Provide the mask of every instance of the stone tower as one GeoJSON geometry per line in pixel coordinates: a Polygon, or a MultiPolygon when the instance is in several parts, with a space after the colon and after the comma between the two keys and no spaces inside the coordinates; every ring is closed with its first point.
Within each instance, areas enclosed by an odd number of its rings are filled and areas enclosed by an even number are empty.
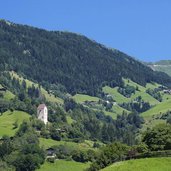
{"type": "Polygon", "coordinates": [[[47,108],[45,104],[40,104],[37,109],[37,115],[38,119],[39,119],[45,123],[46,125],[48,121],[48,112],[47,108]]]}

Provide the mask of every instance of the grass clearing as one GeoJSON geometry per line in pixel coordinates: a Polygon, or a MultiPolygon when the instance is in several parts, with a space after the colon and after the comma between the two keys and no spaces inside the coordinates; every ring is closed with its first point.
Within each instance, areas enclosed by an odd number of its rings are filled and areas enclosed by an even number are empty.
{"type": "Polygon", "coordinates": [[[152,116],[161,114],[166,112],[170,109],[171,111],[171,100],[169,100],[167,101],[161,102],[161,103],[155,106],[149,110],[141,114],[141,116],[145,118],[152,117],[152,116]]]}
{"type": "Polygon", "coordinates": [[[73,149],[87,150],[92,149],[94,143],[91,141],[85,141],[82,143],[78,143],[66,141],[56,141],[51,139],[39,138],[40,143],[40,147],[41,146],[45,149],[49,148],[53,146],[55,146],[64,145],[69,147],[73,149]]]}
{"type": "Polygon", "coordinates": [[[113,99],[118,103],[129,102],[130,100],[131,99],[127,98],[121,94],[117,91],[118,87],[112,88],[108,86],[104,86],[106,87],[103,87],[103,92],[107,93],[111,95],[112,95],[113,99]]]}
{"type": "Polygon", "coordinates": [[[160,87],[158,86],[162,86],[160,84],[156,83],[152,82],[154,83],[147,83],[146,85],[146,89],[151,88],[149,89],[154,89],[160,87]]]}
{"type": "MultiPolygon", "coordinates": [[[[6,100],[10,100],[14,98],[15,96],[13,93],[7,90],[5,91],[0,91],[0,93],[4,94],[3,95],[3,98],[6,100]]],[[[0,88],[4,88],[3,87],[0,83],[0,88]]]]}
{"type": "Polygon", "coordinates": [[[165,157],[161,158],[150,158],[140,159],[125,161],[121,162],[117,162],[112,165],[101,170],[102,171],[171,171],[171,158],[168,158],[165,157]]]}
{"type": "Polygon", "coordinates": [[[129,85],[135,87],[136,88],[137,86],[140,91],[145,91],[146,89],[146,88],[142,86],[137,83],[132,81],[133,80],[127,79],[123,79],[123,80],[125,84],[125,85],[129,85]]]}
{"type": "Polygon", "coordinates": [[[117,117],[117,114],[113,112],[105,111],[106,110],[103,111],[105,115],[112,117],[114,119],[118,118],[117,117]]]}
{"type": "Polygon", "coordinates": [[[124,109],[118,105],[113,105],[112,108],[113,112],[104,111],[105,114],[110,116],[114,119],[116,119],[118,114],[119,115],[120,115],[124,112],[128,113],[129,115],[130,111],[129,111],[125,109],[124,109]]]}
{"type": "Polygon", "coordinates": [[[129,113],[131,112],[123,108],[118,105],[113,105],[112,108],[113,112],[114,110],[116,114],[122,114],[124,112],[129,113]]]}
{"type": "Polygon", "coordinates": [[[132,94],[131,99],[132,100],[134,100],[136,97],[141,96],[144,101],[148,102],[152,105],[158,104],[160,102],[147,93],[146,92],[147,89],[149,88],[154,89],[158,87],[159,86],[160,86],[159,84],[155,83],[148,83],[147,82],[146,87],[144,87],[134,82],[129,79],[123,79],[125,83],[126,84],[127,84],[136,88],[137,86],[139,91],[136,91],[135,94],[132,94]]]}
{"type": "Polygon", "coordinates": [[[144,91],[145,92],[140,91],[136,91],[135,94],[132,94],[131,99],[132,100],[134,100],[136,97],[141,96],[142,98],[145,102],[149,102],[151,105],[155,105],[160,103],[160,102],[144,91]]]}
{"type": "Polygon", "coordinates": [[[54,162],[56,163],[52,163],[46,162],[42,165],[40,169],[36,170],[39,171],[83,171],[89,167],[90,165],[90,163],[83,163],[72,161],[58,160],[56,161],[54,162]]]}
{"type": "Polygon", "coordinates": [[[87,95],[81,94],[77,94],[73,96],[73,99],[78,103],[82,103],[86,101],[91,101],[98,102],[99,100],[99,98],[97,97],[87,95]]]}
{"type": "Polygon", "coordinates": [[[20,111],[16,111],[10,112],[12,111],[8,111],[4,113],[0,116],[0,136],[3,136],[4,134],[9,136],[13,136],[18,129],[19,128],[13,129],[14,127],[13,123],[14,124],[16,122],[17,122],[19,126],[23,121],[24,120],[25,120],[29,119],[30,115],[28,113],[20,111]]]}
{"type": "MultiPolygon", "coordinates": [[[[126,97],[121,94],[117,91],[118,87],[113,88],[106,86],[102,88],[104,89],[103,90],[104,92],[109,94],[112,95],[113,99],[118,103],[120,104],[121,103],[125,102],[127,103],[133,101],[136,97],[141,96],[144,101],[148,102],[152,105],[158,104],[159,102],[147,93],[145,91],[147,90],[144,88],[139,88],[139,91],[136,91],[135,94],[131,94],[133,95],[129,98],[126,97]]],[[[140,87],[142,87],[141,85],[140,87]]]]}
{"type": "Polygon", "coordinates": [[[171,100],[171,95],[170,94],[162,93],[164,92],[161,93],[163,101],[171,100]]]}
{"type": "Polygon", "coordinates": [[[11,92],[7,90],[4,92],[3,91],[3,96],[5,100],[9,100],[14,99],[15,95],[11,92]]]}

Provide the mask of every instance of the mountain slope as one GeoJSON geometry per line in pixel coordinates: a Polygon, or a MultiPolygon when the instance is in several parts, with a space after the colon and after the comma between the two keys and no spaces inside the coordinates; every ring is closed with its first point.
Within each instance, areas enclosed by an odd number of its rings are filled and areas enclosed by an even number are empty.
{"type": "Polygon", "coordinates": [[[132,160],[121,162],[115,163],[112,165],[101,170],[104,171],[115,171],[113,170],[122,171],[148,171],[163,171],[170,170],[171,168],[170,161],[171,163],[171,158],[145,158],[147,159],[142,159],[132,160]]]}
{"type": "Polygon", "coordinates": [[[171,60],[162,60],[160,61],[159,61],[155,63],[148,63],[148,67],[149,65],[153,70],[158,71],[164,72],[171,76],[171,60]]]}
{"type": "Polygon", "coordinates": [[[14,136],[14,135],[18,129],[19,126],[24,120],[28,120],[30,116],[28,113],[20,111],[16,111],[10,112],[12,111],[6,111],[6,112],[1,115],[3,116],[0,116],[0,136],[1,138],[4,134],[10,136],[14,136]],[[16,128],[15,125],[15,124],[18,125],[16,128]]]}
{"type": "Polygon", "coordinates": [[[56,89],[62,86],[70,93],[85,93],[91,95],[96,95],[102,83],[106,82],[108,84],[112,86],[122,86],[122,77],[128,78],[142,85],[152,81],[167,85],[171,85],[171,78],[163,73],[155,72],[141,63],[121,52],[116,50],[112,50],[107,48],[102,45],[88,39],[88,38],[73,33],[48,31],[27,26],[19,25],[1,20],[0,23],[0,71],[9,70],[13,70],[27,77],[28,79],[36,81],[43,85],[47,88],[51,89],[52,85],[56,89]]]}

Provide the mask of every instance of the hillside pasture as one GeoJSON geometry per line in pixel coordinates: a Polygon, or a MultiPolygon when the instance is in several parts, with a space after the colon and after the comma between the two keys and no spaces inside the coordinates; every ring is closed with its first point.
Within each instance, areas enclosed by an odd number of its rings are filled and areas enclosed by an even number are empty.
{"type": "Polygon", "coordinates": [[[82,103],[86,101],[91,101],[98,102],[99,100],[99,98],[97,97],[87,95],[81,94],[77,94],[73,96],[73,99],[78,103],[82,103]]]}
{"type": "Polygon", "coordinates": [[[125,161],[121,162],[117,162],[112,165],[101,170],[102,171],[170,171],[171,169],[171,158],[166,158],[166,157],[164,158],[150,158],[140,159],[125,161]]]}
{"type": "Polygon", "coordinates": [[[167,100],[167,101],[162,102],[159,104],[153,107],[149,110],[147,111],[142,113],[141,116],[145,118],[151,117],[157,115],[159,115],[168,111],[169,110],[171,110],[171,100],[167,100]]]}
{"type": "Polygon", "coordinates": [[[110,94],[117,103],[130,102],[130,100],[131,99],[127,98],[121,94],[117,91],[118,87],[112,88],[108,86],[104,86],[106,87],[103,87],[103,92],[110,94]]]}
{"type": "Polygon", "coordinates": [[[13,125],[16,121],[18,125],[19,128],[19,125],[24,121],[22,120],[28,120],[30,116],[28,113],[20,111],[16,111],[10,112],[12,111],[6,111],[8,112],[4,112],[0,117],[0,136],[2,137],[3,135],[14,136],[14,135],[18,129],[18,128],[15,129],[14,130],[14,125],[13,125]]]}
{"type": "Polygon", "coordinates": [[[84,143],[78,143],[67,141],[56,141],[52,139],[39,138],[40,146],[41,146],[45,149],[47,149],[53,146],[65,145],[66,146],[73,149],[73,150],[76,149],[84,150],[88,150],[93,148],[93,142],[91,141],[87,141],[89,140],[82,142],[84,143]]]}
{"type": "MultiPolygon", "coordinates": [[[[15,96],[13,93],[8,90],[4,91],[2,91],[0,90],[0,93],[4,94],[3,95],[3,98],[6,100],[10,100],[14,98],[15,96]]],[[[4,87],[0,84],[0,89],[2,88],[4,87]]]]}
{"type": "Polygon", "coordinates": [[[73,161],[57,160],[56,159],[55,163],[52,163],[46,162],[42,165],[40,169],[36,170],[39,171],[86,171],[84,170],[88,168],[90,164],[88,163],[82,163],[73,161]]]}
{"type": "Polygon", "coordinates": [[[124,112],[129,113],[131,112],[123,108],[116,104],[117,105],[113,105],[111,111],[106,111],[105,108],[101,109],[98,110],[98,109],[91,108],[95,111],[100,111],[101,113],[101,111],[107,116],[109,116],[113,118],[114,119],[118,118],[117,117],[117,115],[120,115],[124,112]]]}

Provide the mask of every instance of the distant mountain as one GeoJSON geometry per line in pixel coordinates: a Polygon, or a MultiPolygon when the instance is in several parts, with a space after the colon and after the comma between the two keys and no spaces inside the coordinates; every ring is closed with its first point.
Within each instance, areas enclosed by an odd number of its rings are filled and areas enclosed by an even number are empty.
{"type": "Polygon", "coordinates": [[[155,71],[159,71],[164,72],[171,76],[171,60],[163,60],[153,63],[148,63],[148,67],[149,66],[155,71]]]}
{"type": "Polygon", "coordinates": [[[47,88],[58,86],[62,86],[68,92],[73,94],[78,93],[83,93],[91,95],[97,95],[101,88],[101,85],[119,86],[123,86],[122,77],[129,78],[139,84],[144,85],[148,82],[155,82],[167,85],[171,85],[171,77],[161,72],[155,72],[148,67],[122,52],[115,50],[109,49],[104,46],[81,35],[67,32],[55,31],[48,31],[28,26],[16,24],[2,20],[0,22],[0,70],[3,71],[12,70],[29,79],[37,82],[43,85],[47,88]]]}

